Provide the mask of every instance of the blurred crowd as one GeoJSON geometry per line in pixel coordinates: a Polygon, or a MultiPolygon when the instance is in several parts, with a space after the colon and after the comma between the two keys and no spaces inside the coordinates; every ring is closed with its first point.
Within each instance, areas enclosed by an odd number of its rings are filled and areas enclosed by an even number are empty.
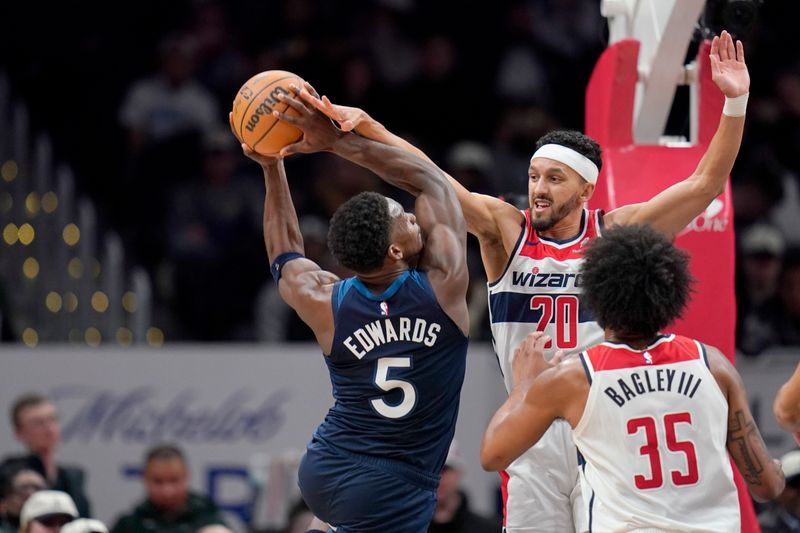
{"type": "MultiPolygon", "coordinates": [[[[185,0],[165,3],[151,0],[126,5],[124,18],[108,18],[105,4],[55,5],[44,19],[35,15],[36,6],[15,2],[0,6],[1,19],[14,22],[0,36],[3,48],[10,51],[15,41],[27,44],[0,58],[0,67],[8,71],[14,93],[29,103],[34,126],[52,132],[58,156],[75,167],[80,190],[96,201],[102,221],[122,235],[128,255],[148,269],[155,281],[158,320],[170,340],[259,341],[311,340],[310,332],[280,300],[269,278],[261,231],[263,183],[259,168],[243,156],[227,128],[227,113],[237,89],[254,73],[275,68],[297,72],[335,102],[361,107],[398,134],[414,142],[470,190],[513,198],[525,193],[528,160],[537,137],[554,128],[583,129],[583,93],[596,59],[606,46],[607,30],[596,0],[517,0],[483,4],[394,0],[318,2],[295,0],[288,2],[185,0]]],[[[738,346],[749,355],[774,346],[800,343],[800,165],[793,155],[800,143],[800,48],[785,46],[800,7],[794,3],[766,1],[753,32],[745,40],[749,67],[753,78],[745,142],[732,176],[737,236],[738,346]]],[[[289,159],[287,169],[309,256],[328,269],[338,271],[326,247],[327,221],[341,201],[365,189],[384,191],[384,184],[368,172],[328,155],[289,159]]],[[[488,340],[484,279],[475,241],[469,255],[472,278],[473,339],[488,340]]],[[[685,133],[686,123],[669,125],[675,134],[685,133]]]]}

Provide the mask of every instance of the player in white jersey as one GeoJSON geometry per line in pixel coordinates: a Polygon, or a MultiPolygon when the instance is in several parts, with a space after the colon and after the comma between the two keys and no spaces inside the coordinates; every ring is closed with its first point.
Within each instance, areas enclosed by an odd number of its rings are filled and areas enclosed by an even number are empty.
{"type": "Polygon", "coordinates": [[[776,497],[784,488],[784,478],[779,463],[770,459],[748,407],[746,394],[739,373],[717,349],[687,338],[658,332],[679,317],[689,300],[691,278],[688,271],[689,257],[648,225],[615,226],[586,247],[582,269],[583,301],[604,329],[605,342],[553,364],[542,355],[549,337],[538,331],[528,336],[517,351],[512,368],[512,389],[508,399],[491,420],[482,441],[481,460],[485,469],[502,470],[539,440],[558,418],[574,428],[573,439],[583,458],[581,478],[589,531],[607,532],[632,531],[656,533],[673,531],[718,533],[740,531],[739,504],[728,452],[742,473],[753,497],[761,501],[776,497]]]}
{"type": "MultiPolygon", "coordinates": [[[[734,43],[727,31],[711,42],[712,78],[727,99],[717,131],[693,174],[643,203],[627,205],[606,213],[587,211],[585,206],[592,194],[602,165],[600,147],[590,138],[578,132],[556,131],[543,136],[538,142],[529,167],[528,192],[530,207],[523,211],[497,198],[470,192],[450,177],[466,219],[468,231],[478,238],[489,285],[493,337],[498,358],[507,385],[515,347],[529,331],[542,327],[552,338],[547,358],[560,348],[571,352],[585,348],[600,340],[600,331],[573,297],[579,293],[575,277],[569,277],[580,262],[580,249],[604,227],[646,222],[669,237],[675,236],[723,191],[740,146],[750,80],[741,42],[734,43]],[[528,236],[539,246],[539,256],[525,256],[528,236]],[[524,279],[524,275],[538,269],[537,277],[524,279]],[[528,270],[517,270],[515,287],[515,265],[528,270]]],[[[573,515],[584,516],[583,510],[571,508],[582,500],[576,494],[578,463],[565,425],[561,430],[552,430],[531,453],[526,455],[507,472],[503,473],[504,525],[508,533],[586,531],[586,524],[573,524],[573,515]]],[[[309,84],[300,96],[345,128],[377,141],[400,147],[429,160],[423,152],[390,132],[362,110],[333,104],[325,97],[319,98],[309,84]]]]}

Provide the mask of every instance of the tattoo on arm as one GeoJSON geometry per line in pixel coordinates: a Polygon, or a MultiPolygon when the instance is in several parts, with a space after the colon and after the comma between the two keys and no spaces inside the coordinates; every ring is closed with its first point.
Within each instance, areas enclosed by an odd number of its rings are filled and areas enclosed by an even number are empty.
{"type": "Polygon", "coordinates": [[[765,470],[758,458],[756,447],[762,450],[767,449],[752,418],[747,421],[743,410],[738,410],[730,417],[728,425],[728,445],[735,450],[743,462],[740,466],[741,473],[748,483],[754,485],[762,485],[760,474],[765,470]]]}

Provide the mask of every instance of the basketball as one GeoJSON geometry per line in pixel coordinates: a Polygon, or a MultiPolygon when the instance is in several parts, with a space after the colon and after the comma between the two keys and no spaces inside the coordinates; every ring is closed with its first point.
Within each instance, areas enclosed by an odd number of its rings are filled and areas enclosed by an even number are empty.
{"type": "Polygon", "coordinates": [[[302,134],[301,130],[276,118],[271,114],[275,110],[296,116],[297,112],[286,103],[280,101],[277,97],[281,94],[291,94],[289,84],[294,84],[298,87],[303,87],[303,79],[290,72],[279,70],[270,70],[258,74],[249,79],[238,92],[233,102],[232,113],[232,126],[234,133],[239,140],[261,155],[275,155],[285,146],[295,142],[301,138],[302,134]]]}

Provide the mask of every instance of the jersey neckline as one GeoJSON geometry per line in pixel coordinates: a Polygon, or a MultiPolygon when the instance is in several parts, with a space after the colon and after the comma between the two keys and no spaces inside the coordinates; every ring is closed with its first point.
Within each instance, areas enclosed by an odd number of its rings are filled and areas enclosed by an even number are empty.
{"type": "Polygon", "coordinates": [[[641,353],[652,349],[660,344],[674,340],[675,336],[674,334],[658,334],[653,342],[641,349],[633,347],[628,344],[623,342],[606,340],[601,343],[603,345],[612,348],[619,348],[638,353],[641,353]]]}
{"type": "MultiPolygon", "coordinates": [[[[531,232],[540,241],[546,244],[553,245],[560,247],[579,241],[585,234],[588,227],[588,218],[589,214],[585,206],[582,210],[580,228],[576,235],[562,240],[545,237],[533,228],[530,217],[530,211],[528,214],[528,223],[530,224],[531,232]]],[[[532,242],[529,238],[529,242],[532,242]]]]}
{"type": "Polygon", "coordinates": [[[381,293],[377,295],[370,291],[358,277],[354,277],[353,285],[362,296],[373,301],[383,301],[387,300],[397,293],[403,283],[410,276],[410,272],[408,270],[404,272],[397,278],[381,293]]]}

